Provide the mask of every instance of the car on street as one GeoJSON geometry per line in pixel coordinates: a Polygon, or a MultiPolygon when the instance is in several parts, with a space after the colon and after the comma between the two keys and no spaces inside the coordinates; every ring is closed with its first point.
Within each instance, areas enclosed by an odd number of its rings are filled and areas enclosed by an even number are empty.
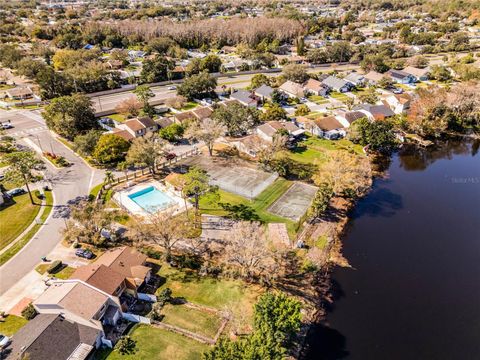
{"type": "Polygon", "coordinates": [[[175,86],[170,86],[166,88],[169,90],[176,90],[177,87],[175,86]]]}
{"type": "Polygon", "coordinates": [[[166,160],[172,160],[176,158],[178,156],[174,153],[167,153],[165,156],[166,160]]]}
{"type": "Polygon", "coordinates": [[[15,196],[20,195],[26,193],[26,191],[24,189],[20,188],[14,188],[14,189],[7,191],[7,195],[12,196],[12,197],[15,196]]]}
{"type": "Polygon", "coordinates": [[[14,127],[10,122],[4,122],[6,123],[1,123],[1,128],[7,130],[5,129],[10,129],[14,127]]]}
{"type": "Polygon", "coordinates": [[[88,259],[92,259],[94,255],[90,250],[86,249],[77,249],[75,252],[75,254],[76,256],[88,259]]]}
{"type": "Polygon", "coordinates": [[[0,348],[3,348],[7,346],[10,342],[10,338],[2,334],[0,334],[0,348]]]}

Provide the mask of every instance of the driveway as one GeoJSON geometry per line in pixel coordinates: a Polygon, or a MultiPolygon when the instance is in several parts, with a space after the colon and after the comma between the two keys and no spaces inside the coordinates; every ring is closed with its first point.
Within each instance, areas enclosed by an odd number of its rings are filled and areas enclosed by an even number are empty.
{"type": "Polygon", "coordinates": [[[88,195],[89,189],[94,182],[103,177],[102,171],[92,169],[70,150],[56,140],[49,131],[44,129],[45,124],[43,119],[38,113],[27,111],[0,112],[0,120],[9,118],[15,127],[6,132],[16,137],[20,143],[32,147],[36,152],[50,151],[65,157],[73,165],[66,168],[59,169],[47,162],[46,166],[45,177],[52,187],[54,196],[54,209],[45,224],[30,242],[15,256],[6,263],[0,267],[0,296],[22,279],[26,275],[39,263],[42,256],[47,256],[60,242],[62,238],[61,232],[68,217],[68,203],[78,197],[88,195]]]}

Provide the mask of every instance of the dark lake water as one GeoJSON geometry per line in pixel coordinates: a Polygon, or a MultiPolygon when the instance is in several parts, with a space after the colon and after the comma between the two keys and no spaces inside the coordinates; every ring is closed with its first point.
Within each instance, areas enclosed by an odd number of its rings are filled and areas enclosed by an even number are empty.
{"type": "Polygon", "coordinates": [[[411,151],[393,156],[386,179],[377,179],[370,193],[360,201],[351,215],[351,220],[343,238],[344,254],[353,268],[338,268],[333,272],[334,286],[337,297],[324,325],[318,326],[309,340],[311,350],[308,359],[400,359],[404,360],[421,359],[480,359],[480,164],[479,143],[462,141],[445,143],[441,148],[424,151],[411,151]]]}

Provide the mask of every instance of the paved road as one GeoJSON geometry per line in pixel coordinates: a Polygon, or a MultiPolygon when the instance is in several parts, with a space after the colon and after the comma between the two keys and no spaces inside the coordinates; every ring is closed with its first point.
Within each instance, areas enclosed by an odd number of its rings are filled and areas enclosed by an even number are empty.
{"type": "Polygon", "coordinates": [[[43,119],[38,113],[27,111],[12,111],[8,112],[0,112],[0,121],[10,119],[15,128],[7,131],[7,133],[16,136],[25,145],[32,147],[39,153],[41,148],[45,151],[52,151],[64,157],[73,164],[70,168],[57,169],[48,163],[45,176],[51,184],[54,191],[55,206],[50,218],[33,239],[13,258],[0,268],[0,295],[3,294],[37,265],[41,257],[49,254],[62,239],[60,231],[64,227],[68,202],[79,196],[84,196],[88,194],[90,185],[102,178],[101,171],[93,170],[72,152],[56,140],[46,128],[43,119]]]}

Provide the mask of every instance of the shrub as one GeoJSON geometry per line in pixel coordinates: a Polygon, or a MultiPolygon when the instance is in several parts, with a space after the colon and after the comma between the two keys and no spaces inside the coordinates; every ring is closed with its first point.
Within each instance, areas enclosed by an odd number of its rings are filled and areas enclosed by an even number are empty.
{"type": "Polygon", "coordinates": [[[157,301],[157,303],[162,305],[162,306],[168,302],[170,302],[172,299],[172,291],[170,288],[166,288],[162,290],[158,296],[157,301]]]}
{"type": "Polygon", "coordinates": [[[23,309],[21,313],[24,318],[28,320],[32,320],[37,314],[37,313],[35,309],[32,304],[31,302],[27,307],[23,309]]]}
{"type": "Polygon", "coordinates": [[[51,265],[48,267],[47,272],[48,273],[50,274],[55,273],[59,271],[63,264],[61,260],[54,260],[51,265]]]}
{"type": "Polygon", "coordinates": [[[125,355],[134,354],[136,351],[136,341],[134,340],[129,336],[122,336],[119,340],[115,346],[115,350],[119,352],[121,355],[125,355]]]}

